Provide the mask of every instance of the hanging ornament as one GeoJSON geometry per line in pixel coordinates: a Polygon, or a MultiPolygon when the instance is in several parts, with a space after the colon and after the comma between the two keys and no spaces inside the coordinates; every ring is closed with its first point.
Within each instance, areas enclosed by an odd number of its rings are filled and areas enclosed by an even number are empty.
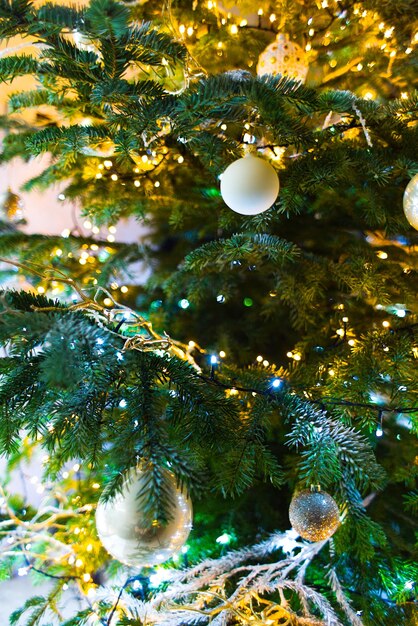
{"type": "Polygon", "coordinates": [[[23,212],[23,202],[20,196],[12,191],[9,187],[6,192],[0,195],[0,219],[15,224],[24,223],[23,212]]]}
{"type": "Polygon", "coordinates": [[[403,207],[406,218],[412,227],[418,230],[418,174],[416,174],[410,181],[407,186],[404,193],[403,202],[403,207]]]}
{"type": "Polygon", "coordinates": [[[334,500],[328,493],[320,491],[319,486],[310,490],[305,490],[294,496],[291,502],[289,510],[289,517],[292,527],[303,538],[313,542],[321,541],[327,539],[333,535],[340,523],[338,506],[334,500]]]}
{"type": "Polygon", "coordinates": [[[174,475],[167,471],[164,473],[165,491],[172,503],[170,520],[165,525],[155,522],[150,525],[144,521],[143,504],[149,490],[150,475],[148,470],[131,470],[127,475],[121,490],[113,499],[106,502],[99,502],[96,512],[96,526],[99,537],[106,550],[116,559],[130,566],[142,567],[155,565],[166,561],[179,551],[186,541],[192,526],[192,506],[191,501],[185,493],[177,487],[174,475]]]}
{"type": "Polygon", "coordinates": [[[233,211],[245,215],[255,215],[267,211],[274,203],[279,193],[279,180],[275,169],[265,160],[248,154],[229,165],[222,175],[220,189],[223,200],[233,211]]]}
{"type": "Polygon", "coordinates": [[[105,141],[100,142],[95,145],[83,147],[81,150],[82,153],[88,156],[93,156],[103,158],[108,158],[114,156],[115,152],[115,145],[112,141],[108,140],[103,140],[105,141]]]}
{"type": "Polygon", "coordinates": [[[74,29],[71,34],[74,43],[77,48],[84,51],[93,52],[99,56],[100,56],[100,51],[94,43],[92,39],[77,29],[74,29]]]}
{"type": "Polygon", "coordinates": [[[309,68],[308,57],[307,53],[299,45],[291,41],[288,34],[278,34],[276,40],[265,49],[260,55],[257,66],[257,73],[260,77],[265,74],[270,74],[274,76],[279,74],[293,78],[305,82],[309,68]]]}

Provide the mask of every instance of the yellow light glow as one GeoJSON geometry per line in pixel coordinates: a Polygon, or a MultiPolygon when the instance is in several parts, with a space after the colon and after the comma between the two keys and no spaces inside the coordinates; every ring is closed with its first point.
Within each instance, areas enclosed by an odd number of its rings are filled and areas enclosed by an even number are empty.
{"type": "Polygon", "coordinates": [[[226,357],[226,353],[224,351],[220,351],[219,354],[219,355],[221,358],[225,358],[226,357]]]}
{"type": "Polygon", "coordinates": [[[299,361],[300,361],[302,357],[301,358],[301,354],[297,353],[296,352],[293,356],[294,360],[299,361]]]}
{"type": "Polygon", "coordinates": [[[378,258],[383,259],[383,260],[388,258],[388,254],[384,251],[378,251],[377,254],[378,258]]]}
{"type": "Polygon", "coordinates": [[[117,181],[118,179],[118,178],[117,174],[113,174],[112,173],[111,178],[113,181],[117,181]]]}
{"type": "Polygon", "coordinates": [[[129,289],[128,287],[124,285],[124,287],[123,285],[120,289],[122,293],[127,293],[129,289]]]}
{"type": "Polygon", "coordinates": [[[106,167],[108,169],[112,167],[113,163],[111,160],[105,160],[103,163],[104,167],[106,167]]]}
{"type": "Polygon", "coordinates": [[[382,326],[385,328],[389,328],[390,326],[390,322],[386,320],[382,322],[382,326]]]}
{"type": "Polygon", "coordinates": [[[134,186],[136,187],[140,187],[141,184],[139,180],[135,180],[134,182],[134,186]]]}
{"type": "Polygon", "coordinates": [[[273,12],[269,17],[269,21],[272,23],[276,21],[277,17],[273,12]]]}
{"type": "Polygon", "coordinates": [[[260,355],[258,356],[257,356],[256,360],[257,362],[261,362],[263,361],[263,357],[260,355]]]}
{"type": "Polygon", "coordinates": [[[238,26],[236,24],[232,24],[230,27],[230,32],[232,35],[236,35],[238,32],[238,26]]]}
{"type": "Polygon", "coordinates": [[[330,376],[334,376],[335,374],[335,370],[331,369],[328,371],[328,372],[330,376]]]}
{"type": "Polygon", "coordinates": [[[106,307],[110,307],[113,306],[113,301],[109,298],[105,298],[103,302],[106,307]]]}
{"type": "Polygon", "coordinates": [[[263,360],[263,365],[264,367],[268,367],[269,365],[269,361],[267,360],[263,360]]]}
{"type": "Polygon", "coordinates": [[[79,568],[83,566],[83,562],[80,558],[75,561],[75,565],[78,569],[79,568]]]}
{"type": "Polygon", "coordinates": [[[187,34],[190,38],[193,35],[194,31],[193,27],[191,26],[187,28],[187,34]]]}

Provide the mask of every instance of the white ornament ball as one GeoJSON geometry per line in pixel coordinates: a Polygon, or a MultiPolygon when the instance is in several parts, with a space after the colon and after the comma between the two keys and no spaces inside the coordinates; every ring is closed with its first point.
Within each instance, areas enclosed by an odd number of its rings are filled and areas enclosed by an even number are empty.
{"type": "Polygon", "coordinates": [[[406,218],[412,227],[418,230],[418,174],[416,174],[410,181],[407,186],[404,193],[403,202],[403,207],[406,218]]]}
{"type": "Polygon", "coordinates": [[[278,34],[276,40],[265,49],[260,55],[257,66],[257,73],[260,77],[265,74],[270,74],[274,76],[279,74],[293,78],[305,82],[309,69],[308,56],[304,49],[294,42],[292,42],[287,34],[278,34]]]}
{"type": "Polygon", "coordinates": [[[185,493],[177,487],[174,475],[167,471],[165,474],[166,486],[172,501],[171,518],[167,524],[163,525],[157,523],[150,526],[144,523],[143,508],[142,501],[147,492],[149,483],[149,472],[140,470],[131,470],[127,475],[121,491],[111,500],[105,502],[99,502],[96,512],[96,526],[99,537],[106,550],[117,560],[127,565],[137,567],[152,566],[166,561],[179,551],[186,541],[192,527],[192,506],[191,501],[185,493]]]}
{"type": "Polygon", "coordinates": [[[230,164],[222,175],[220,189],[223,200],[233,211],[245,215],[256,215],[269,209],[274,203],[277,198],[279,190],[279,180],[276,171],[266,160],[248,155],[230,164]]]}

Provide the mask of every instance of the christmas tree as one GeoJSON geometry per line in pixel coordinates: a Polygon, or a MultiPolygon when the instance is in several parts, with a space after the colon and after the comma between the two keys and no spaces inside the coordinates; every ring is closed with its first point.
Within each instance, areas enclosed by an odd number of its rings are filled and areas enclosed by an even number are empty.
{"type": "Polygon", "coordinates": [[[9,619],[12,625],[275,625],[416,625],[417,542],[414,515],[418,509],[417,305],[418,195],[416,57],[418,12],[415,0],[259,0],[182,0],[122,2],[97,0],[72,6],[16,0],[0,0],[1,89],[7,89],[7,111],[0,119],[3,130],[2,164],[48,155],[45,168],[25,183],[26,190],[65,185],[60,199],[81,206],[87,230],[68,229],[61,237],[25,232],[18,190],[3,190],[0,242],[2,282],[0,301],[1,379],[0,451],[8,460],[1,488],[1,579],[23,575],[34,593],[9,619]],[[39,507],[10,489],[10,477],[32,458],[42,459],[39,507]],[[124,244],[114,235],[118,221],[134,217],[148,228],[138,244],[124,244]],[[48,579],[50,593],[40,596],[35,583],[48,579]],[[77,594],[79,608],[68,612],[68,593],[77,594]]]}

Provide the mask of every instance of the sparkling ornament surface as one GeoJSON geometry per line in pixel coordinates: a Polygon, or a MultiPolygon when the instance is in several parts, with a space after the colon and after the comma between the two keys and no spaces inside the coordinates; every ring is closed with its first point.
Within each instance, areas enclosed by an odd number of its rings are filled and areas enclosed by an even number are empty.
{"type": "Polygon", "coordinates": [[[309,67],[306,51],[294,42],[290,41],[288,34],[278,34],[276,40],[265,49],[260,55],[257,66],[257,73],[260,77],[265,74],[270,74],[274,76],[279,74],[293,78],[305,82],[309,67]]]}
{"type": "Polygon", "coordinates": [[[147,486],[149,482],[149,474],[140,470],[133,470],[128,473],[121,491],[111,500],[105,503],[99,502],[96,512],[96,526],[99,537],[104,547],[114,558],[130,566],[142,567],[155,565],[166,561],[179,551],[186,541],[192,527],[192,506],[191,501],[186,494],[177,488],[175,478],[168,470],[165,477],[172,501],[171,518],[166,526],[156,523],[149,526],[144,525],[141,501],[141,496],[146,495],[147,486]]]}
{"type": "Polygon", "coordinates": [[[222,175],[220,189],[223,200],[233,211],[245,215],[255,215],[267,211],[274,203],[279,193],[279,180],[276,171],[267,161],[251,155],[248,155],[230,164],[222,175]]]}
{"type": "Polygon", "coordinates": [[[305,490],[295,495],[291,502],[289,510],[289,518],[292,526],[299,534],[303,538],[313,542],[324,540],[332,536],[337,529],[340,523],[338,507],[333,498],[327,492],[317,491],[305,490]]]}
{"type": "Polygon", "coordinates": [[[405,190],[403,200],[403,207],[406,218],[412,227],[418,230],[418,174],[416,174],[411,180],[408,184],[405,190]]]}
{"type": "Polygon", "coordinates": [[[20,196],[12,191],[9,187],[8,190],[3,194],[1,194],[0,201],[0,205],[4,218],[8,221],[17,224],[23,221],[23,202],[20,196]]]}

